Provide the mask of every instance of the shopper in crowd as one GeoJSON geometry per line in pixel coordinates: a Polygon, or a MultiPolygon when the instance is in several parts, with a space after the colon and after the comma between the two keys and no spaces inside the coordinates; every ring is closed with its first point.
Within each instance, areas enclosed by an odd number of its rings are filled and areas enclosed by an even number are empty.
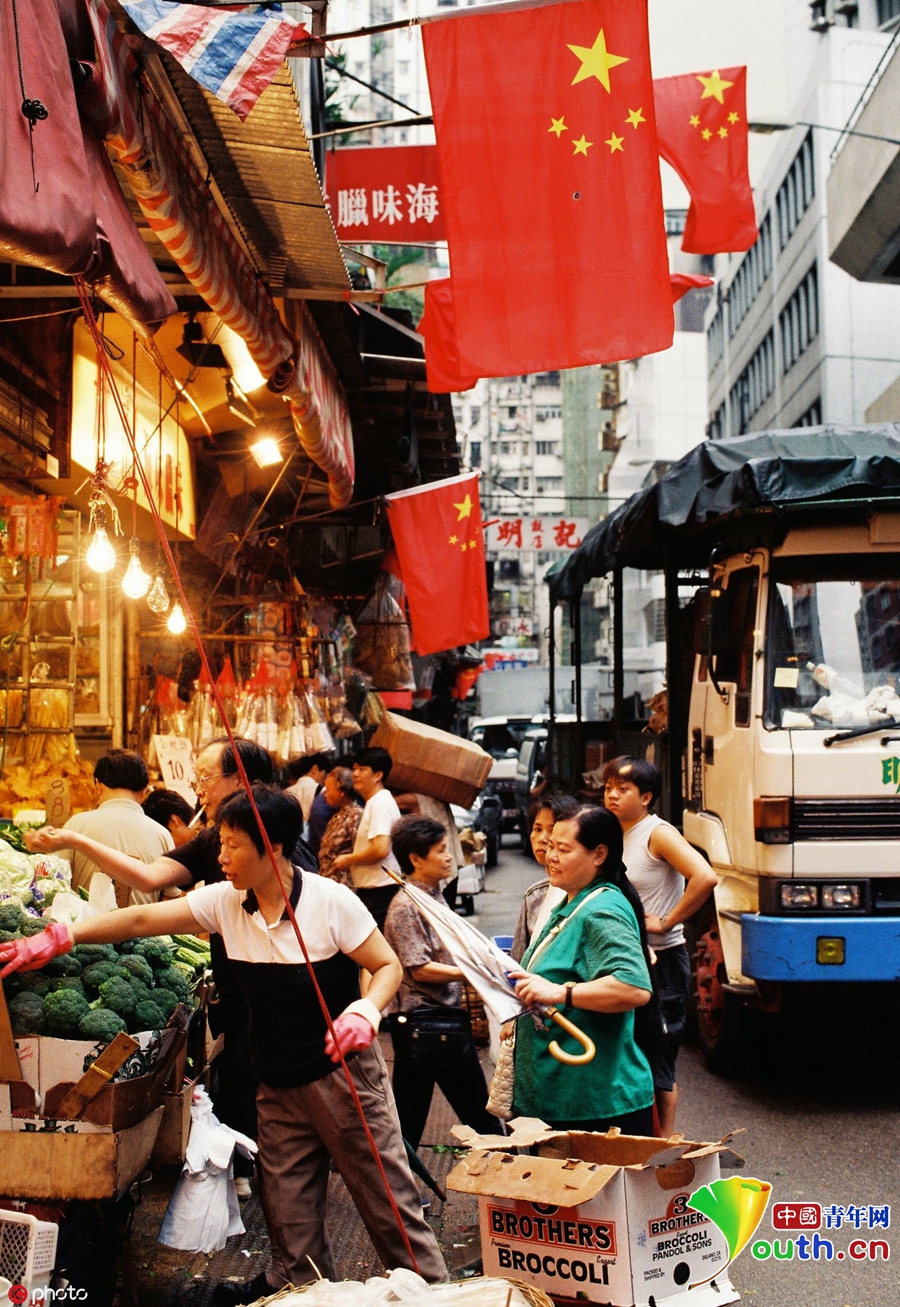
{"type": "Polygon", "coordinates": [[[662,777],[656,765],[639,758],[624,756],[612,760],[604,770],[604,802],[619,820],[624,832],[624,859],[628,876],[643,902],[648,940],[656,956],[655,980],[666,1030],[651,1060],[660,1130],[665,1138],[674,1132],[678,1097],[676,1060],[685,1028],[687,1001],[690,988],[690,962],[684,934],[684,924],[712,894],[718,878],[707,862],[675,828],[650,811],[661,793],[662,777]]]}
{"type": "Polygon", "coordinates": [[[175,847],[178,848],[193,839],[198,832],[190,826],[194,811],[184,797],[171,789],[155,789],[150,792],[144,800],[142,806],[145,815],[165,828],[171,836],[175,847]]]}
{"type": "MultiPolygon", "coordinates": [[[[189,888],[201,881],[208,885],[223,880],[219,863],[220,839],[216,822],[219,806],[242,786],[233,748],[225,736],[209,742],[195,759],[194,787],[210,823],[189,842],[146,865],[108,845],[104,831],[104,844],[74,831],[44,828],[28,837],[30,849],[49,852],[69,847],[88,855],[104,871],[136,889],[151,893],[172,885],[189,888]]],[[[213,1102],[221,1121],[254,1138],[256,1133],[256,1078],[249,1055],[249,1019],[247,1007],[231,967],[222,938],[214,933],[210,940],[216,995],[208,1010],[211,1034],[224,1036],[224,1047],[213,1063],[213,1102]]],[[[250,782],[271,782],[274,774],[269,754],[259,745],[238,736],[234,744],[250,782]]],[[[239,1196],[249,1197],[253,1164],[246,1158],[235,1156],[235,1186],[239,1196]]],[[[303,841],[298,839],[293,859],[308,870],[316,870],[315,862],[303,841]]]]}
{"type": "Polygon", "coordinates": [[[316,796],[321,790],[332,760],[327,754],[319,753],[311,756],[304,757],[289,765],[289,773],[295,778],[285,791],[296,797],[303,813],[304,823],[308,823],[313,802],[316,796]]]}
{"type": "Polygon", "coordinates": [[[335,767],[327,774],[324,784],[324,793],[332,815],[324,831],[318,853],[319,871],[323,875],[349,885],[351,881],[349,869],[338,870],[335,866],[336,858],[353,851],[357,833],[363,814],[354,787],[352,769],[345,767],[335,767]]]}
{"type": "MultiPolygon", "coordinates": [[[[94,765],[94,778],[98,802],[97,809],[75,814],[65,823],[64,830],[72,834],[73,840],[60,848],[60,855],[71,862],[73,888],[87,890],[97,869],[105,870],[74,837],[98,840],[145,865],[153,863],[173,849],[174,841],[165,829],[145,814],[141,807],[149,782],[147,767],[139,754],[115,747],[103,754],[94,765]]],[[[125,878],[110,872],[114,881],[117,906],[159,899],[161,885],[136,886],[125,878]]]]}
{"type": "Polygon", "coordinates": [[[622,831],[616,818],[604,808],[582,808],[572,817],[556,822],[549,844],[546,865],[551,886],[564,890],[567,899],[551,913],[548,924],[526,950],[519,973],[513,973],[517,995],[526,1003],[554,1004],[594,1042],[597,1051],[591,1063],[571,1067],[553,1058],[547,1046],[555,1038],[565,1050],[583,1051],[554,1024],[539,1030],[529,1014],[515,1022],[514,1114],[540,1117],[556,1128],[603,1131],[614,1125],[627,1134],[652,1135],[653,1080],[648,1061],[634,1038],[634,1010],[652,999],[641,903],[627,879],[622,863],[622,831]]]}
{"type": "MultiPolygon", "coordinates": [[[[392,1011],[391,1032],[394,1050],[393,1086],[404,1139],[414,1148],[418,1148],[430,1109],[435,1083],[440,1087],[460,1121],[483,1133],[500,1132],[500,1123],[486,1111],[488,1090],[472,1036],[470,1015],[461,1007],[463,975],[412,898],[401,892],[394,897],[387,912],[385,936],[403,966],[403,978],[392,1011]]],[[[401,869],[411,884],[443,903],[440,884],[455,870],[444,825],[426,816],[403,817],[392,829],[392,847],[401,869]]]]}
{"type": "Polygon", "coordinates": [[[228,883],[207,884],[174,901],[129,908],[68,927],[56,924],[37,937],[0,946],[0,966],[38,965],[76,943],[114,942],[156,934],[207,931],[221,936],[252,1017],[251,1055],[259,1075],[259,1154],[263,1203],[273,1252],[271,1270],[246,1284],[221,1284],[214,1299],[221,1304],[250,1303],[290,1283],[298,1286],[322,1276],[337,1278],[325,1225],[330,1158],[344,1179],[385,1268],[413,1266],[406,1239],[422,1276],[432,1283],[448,1278],[434,1234],[423,1217],[420,1195],[407,1163],[387,1070],[376,1038],[382,1009],[390,1003],[401,980],[401,967],[363,904],[346,888],[292,863],[303,821],[297,800],[274,787],[256,785],[252,793],[275,856],[275,868],[266,851],[252,803],[244,790],[219,803],[220,867],[228,883]],[[321,991],[334,1023],[334,1039],[328,1032],[308,968],[285,907],[283,886],[287,889],[321,991]],[[339,1058],[353,1054],[347,1065],[403,1224],[399,1226],[339,1058]],[[370,973],[369,998],[359,998],[360,967],[370,973]]]}
{"type": "MultiPolygon", "coordinates": [[[[515,961],[520,962],[529,944],[545,925],[553,908],[565,900],[565,891],[551,888],[549,879],[545,876],[526,889],[516,925],[511,954],[515,961]]],[[[573,816],[581,806],[572,796],[556,795],[538,799],[532,806],[530,812],[530,842],[535,861],[546,869],[547,853],[553,828],[557,821],[573,816]]]]}
{"type": "Polygon", "coordinates": [[[316,795],[311,806],[309,819],[306,831],[306,841],[313,854],[318,857],[324,833],[331,818],[337,810],[329,804],[325,783],[323,787],[316,795]]]}
{"type": "Polygon", "coordinates": [[[391,831],[401,815],[394,797],[385,787],[390,774],[392,761],[388,752],[382,748],[371,747],[362,750],[354,760],[352,772],[354,788],[364,801],[363,816],[357,831],[353,851],[336,857],[333,864],[335,870],[340,873],[349,871],[353,887],[374,917],[379,929],[383,929],[388,908],[399,886],[382,868],[399,873],[399,865],[391,850],[391,831]]]}

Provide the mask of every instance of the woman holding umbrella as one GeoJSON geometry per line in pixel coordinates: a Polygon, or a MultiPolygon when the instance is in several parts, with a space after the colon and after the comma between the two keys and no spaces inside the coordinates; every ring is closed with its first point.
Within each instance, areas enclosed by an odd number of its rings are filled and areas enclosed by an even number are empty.
{"type": "Polygon", "coordinates": [[[569,1065],[551,1056],[549,1045],[560,1032],[538,1027],[530,1014],[517,1018],[513,1101],[516,1114],[547,1119],[550,1104],[554,1128],[601,1131],[615,1125],[627,1134],[652,1135],[653,1083],[649,1063],[634,1038],[634,1010],[650,1002],[652,994],[641,903],[626,877],[622,863],[622,831],[617,819],[603,808],[584,808],[554,826],[546,861],[550,886],[563,890],[566,896],[523,956],[521,972],[513,973],[517,997],[528,1005],[554,1005],[596,1044],[596,1057],[582,1065],[569,1065]]]}

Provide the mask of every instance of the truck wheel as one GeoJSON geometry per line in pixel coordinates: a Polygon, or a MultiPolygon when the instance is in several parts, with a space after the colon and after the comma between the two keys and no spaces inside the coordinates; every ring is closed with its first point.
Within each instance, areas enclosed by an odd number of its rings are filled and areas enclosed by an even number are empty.
{"type": "Polygon", "coordinates": [[[728,1076],[737,1075],[747,1054],[746,1041],[749,1034],[746,1008],[735,996],[727,993],[723,987],[728,979],[717,925],[713,924],[698,940],[694,955],[696,1017],[698,1036],[706,1065],[714,1074],[728,1076]]]}

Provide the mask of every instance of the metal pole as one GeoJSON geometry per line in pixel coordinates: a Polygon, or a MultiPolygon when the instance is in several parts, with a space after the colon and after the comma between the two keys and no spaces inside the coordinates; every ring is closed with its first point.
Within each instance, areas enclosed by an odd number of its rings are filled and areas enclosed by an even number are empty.
{"type": "Polygon", "coordinates": [[[682,755],[686,739],[685,709],[688,695],[680,684],[682,624],[678,592],[678,566],[667,557],[665,567],[666,677],[668,709],[668,758],[670,811],[667,819],[680,829],[683,813],[682,772],[682,755]]]}
{"type": "Polygon", "coordinates": [[[614,730],[618,732],[622,729],[623,717],[624,677],[623,656],[623,569],[618,567],[613,570],[613,685],[614,708],[613,715],[614,730]]]}
{"type": "Polygon", "coordinates": [[[582,655],[581,644],[581,602],[582,592],[579,592],[578,597],[570,604],[570,618],[573,629],[572,660],[574,665],[575,703],[576,720],[579,724],[582,719],[582,678],[581,659],[582,655]]]}
{"type": "Polygon", "coordinates": [[[551,725],[555,723],[555,690],[556,686],[555,665],[555,625],[556,603],[551,594],[550,608],[548,642],[549,672],[548,682],[549,696],[549,718],[551,725]]]}
{"type": "Polygon", "coordinates": [[[323,61],[318,59],[310,60],[310,114],[312,130],[311,137],[313,158],[320,182],[324,187],[325,171],[325,146],[323,138],[326,128],[326,110],[323,61]]]}

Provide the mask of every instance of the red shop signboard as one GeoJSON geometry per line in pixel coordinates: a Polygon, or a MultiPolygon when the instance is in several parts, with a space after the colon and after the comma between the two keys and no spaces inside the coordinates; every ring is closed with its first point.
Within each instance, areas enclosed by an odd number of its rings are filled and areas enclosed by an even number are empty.
{"type": "Polygon", "coordinates": [[[439,184],[437,153],[435,145],[406,145],[340,148],[329,151],[326,157],[326,193],[331,214],[339,239],[346,242],[416,243],[446,240],[439,184]]]}

